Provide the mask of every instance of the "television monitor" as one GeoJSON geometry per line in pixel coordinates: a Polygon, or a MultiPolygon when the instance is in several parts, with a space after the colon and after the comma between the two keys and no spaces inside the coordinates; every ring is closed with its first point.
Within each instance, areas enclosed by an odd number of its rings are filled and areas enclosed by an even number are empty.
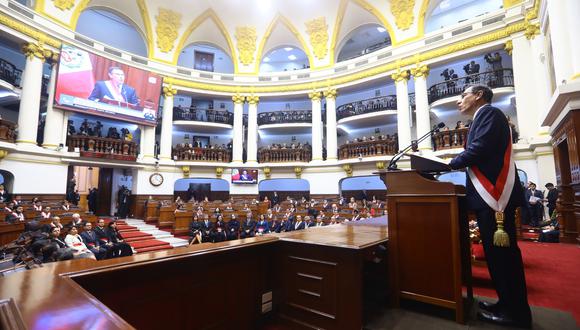
{"type": "Polygon", "coordinates": [[[254,169],[235,168],[237,169],[232,169],[232,173],[231,180],[232,183],[241,184],[257,184],[258,180],[258,170],[254,169]]]}
{"type": "Polygon", "coordinates": [[[62,45],[54,99],[54,106],[62,109],[112,118],[145,125],[156,125],[158,105],[161,91],[162,79],[159,75],[100,56],[69,45],[62,45]]]}

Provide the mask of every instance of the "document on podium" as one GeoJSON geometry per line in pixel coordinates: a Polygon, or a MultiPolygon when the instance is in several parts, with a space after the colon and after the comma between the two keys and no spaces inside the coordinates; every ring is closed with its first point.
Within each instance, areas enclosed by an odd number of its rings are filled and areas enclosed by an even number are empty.
{"type": "Polygon", "coordinates": [[[420,172],[447,172],[453,170],[449,165],[450,160],[446,160],[435,156],[429,155],[425,155],[409,154],[411,162],[411,168],[416,170],[420,172]]]}

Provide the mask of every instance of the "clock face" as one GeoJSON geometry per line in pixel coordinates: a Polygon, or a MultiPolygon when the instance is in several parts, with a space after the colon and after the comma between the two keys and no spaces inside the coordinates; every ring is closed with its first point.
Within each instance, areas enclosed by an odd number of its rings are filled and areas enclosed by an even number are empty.
{"type": "Polygon", "coordinates": [[[152,173],[149,179],[150,183],[154,186],[160,186],[163,182],[163,176],[159,173],[152,173]]]}

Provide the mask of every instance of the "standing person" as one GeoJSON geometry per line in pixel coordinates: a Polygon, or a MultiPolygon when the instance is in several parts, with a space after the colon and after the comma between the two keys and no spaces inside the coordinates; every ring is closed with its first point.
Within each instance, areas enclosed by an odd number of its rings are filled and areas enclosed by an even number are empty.
{"type": "Polygon", "coordinates": [[[553,214],[553,213],[556,208],[556,204],[558,197],[558,189],[552,183],[548,183],[544,186],[548,189],[547,197],[546,195],[548,210],[548,215],[551,219],[553,214]]]}
{"type": "Polygon", "coordinates": [[[118,217],[120,218],[124,218],[128,217],[129,209],[129,198],[131,194],[130,190],[126,187],[123,185],[119,191],[118,196],[118,217]]]}
{"type": "Polygon", "coordinates": [[[542,202],[543,196],[542,192],[536,190],[536,184],[530,181],[528,188],[525,193],[525,198],[527,202],[528,213],[530,218],[530,224],[535,227],[536,227],[542,222],[543,218],[543,209],[542,202]]]}
{"type": "Polygon", "coordinates": [[[466,87],[457,103],[460,113],[474,118],[468,134],[466,147],[464,151],[450,161],[450,167],[454,169],[467,168],[468,175],[466,179],[466,199],[468,209],[475,212],[487,261],[489,272],[500,300],[495,304],[480,302],[478,316],[485,321],[505,325],[531,327],[531,313],[527,298],[527,291],[521,253],[517,245],[515,227],[515,208],[521,205],[523,192],[517,175],[512,150],[512,143],[509,125],[505,116],[498,108],[491,106],[493,92],[489,87],[480,85],[466,87]]]}
{"type": "Polygon", "coordinates": [[[91,93],[88,97],[88,99],[100,102],[106,102],[106,100],[125,102],[134,105],[139,105],[139,99],[134,88],[129,86],[125,82],[125,73],[120,67],[112,66],[108,70],[108,74],[109,80],[103,81],[97,81],[91,93]]]}
{"type": "Polygon", "coordinates": [[[97,200],[98,192],[97,188],[91,188],[87,197],[89,211],[95,213],[96,211],[97,200]]]}

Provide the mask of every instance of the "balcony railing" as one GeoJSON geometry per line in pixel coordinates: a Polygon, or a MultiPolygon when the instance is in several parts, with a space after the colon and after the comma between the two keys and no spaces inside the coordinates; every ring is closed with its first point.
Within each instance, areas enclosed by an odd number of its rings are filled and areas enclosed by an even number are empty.
{"type": "Polygon", "coordinates": [[[445,130],[438,132],[433,135],[434,147],[433,145],[434,150],[443,150],[447,149],[460,148],[464,146],[467,136],[468,132],[468,128],[458,128],[460,129],[449,130],[445,130]]]}
{"type": "Polygon", "coordinates": [[[139,149],[137,143],[133,141],[128,141],[120,139],[107,138],[81,135],[69,135],[67,138],[68,151],[73,152],[77,148],[79,148],[81,158],[82,157],[99,158],[120,160],[129,161],[136,161],[137,155],[139,149]]]}
{"type": "Polygon", "coordinates": [[[186,109],[174,108],[173,120],[194,121],[208,122],[221,123],[226,124],[233,125],[233,113],[223,110],[199,109],[192,109],[194,108],[186,109]]]}
{"type": "Polygon", "coordinates": [[[266,112],[258,114],[258,125],[274,124],[291,123],[312,123],[312,110],[295,110],[291,111],[287,111],[282,111],[266,112]]]}
{"type": "Polygon", "coordinates": [[[468,84],[484,84],[491,88],[508,87],[514,87],[513,70],[511,69],[501,69],[494,71],[489,71],[481,73],[469,75],[460,78],[452,79],[433,85],[429,89],[429,103],[445,98],[460,95],[468,84]]]}
{"type": "Polygon", "coordinates": [[[339,147],[339,159],[347,159],[363,157],[368,157],[390,155],[394,155],[398,149],[398,138],[389,136],[383,139],[371,141],[355,142],[344,144],[339,147]]]}
{"type": "Polygon", "coordinates": [[[14,143],[16,138],[16,124],[10,121],[0,119],[0,141],[11,142],[9,143],[14,143]]]}
{"type": "Polygon", "coordinates": [[[16,66],[9,62],[2,59],[0,59],[0,80],[4,80],[4,81],[8,82],[14,86],[20,86],[22,73],[22,70],[16,68],[16,66]]]}
{"type": "Polygon", "coordinates": [[[179,144],[174,147],[172,151],[173,159],[179,161],[189,161],[212,162],[217,162],[228,163],[231,161],[232,153],[231,149],[214,148],[216,149],[193,147],[190,145],[179,144]]]}
{"type": "Polygon", "coordinates": [[[296,162],[310,162],[312,158],[312,149],[305,147],[294,149],[262,149],[258,151],[258,159],[259,163],[273,163],[296,162]]]}
{"type": "Polygon", "coordinates": [[[396,95],[387,95],[389,96],[378,97],[359,101],[345,104],[337,107],[337,118],[338,120],[349,117],[363,114],[387,110],[397,110],[397,100],[396,95]]]}

